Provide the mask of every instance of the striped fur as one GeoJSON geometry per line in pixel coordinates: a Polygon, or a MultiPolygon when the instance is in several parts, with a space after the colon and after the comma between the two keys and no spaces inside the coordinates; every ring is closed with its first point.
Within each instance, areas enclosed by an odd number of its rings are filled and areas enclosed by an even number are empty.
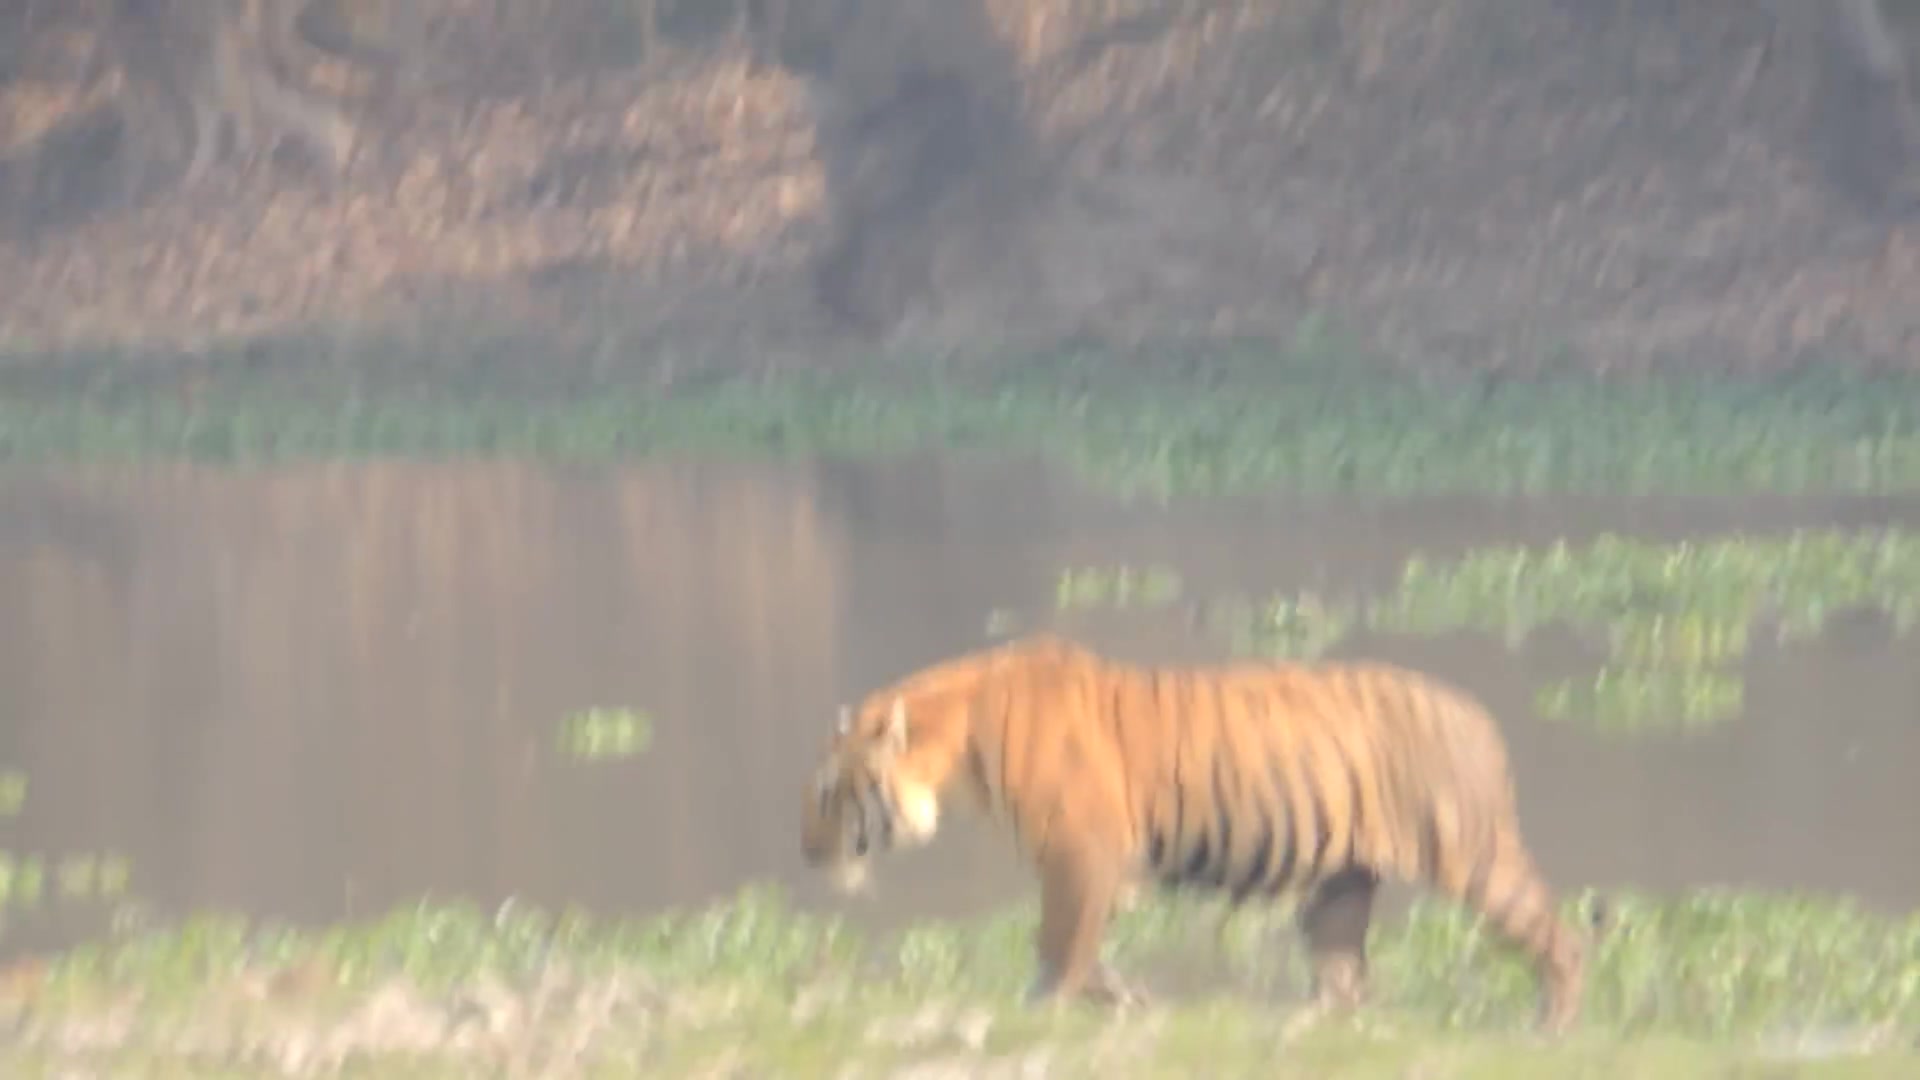
{"type": "Polygon", "coordinates": [[[1561,1031],[1579,1012],[1587,944],[1557,917],[1554,899],[1521,841],[1507,754],[1492,717],[1466,694],[1420,673],[1381,664],[1244,664],[1196,668],[1142,667],[1110,661],[1057,636],[1038,635],[931,666],[869,696],[857,710],[842,710],[840,730],[816,775],[803,812],[802,849],[809,864],[831,870],[844,886],[857,886],[873,853],[928,842],[937,830],[942,800],[959,792],[1008,825],[1042,881],[1036,998],[1130,996],[1098,957],[1108,919],[1141,882],[1224,891],[1233,901],[1302,894],[1299,922],[1312,958],[1315,998],[1322,1007],[1349,1008],[1365,996],[1365,938],[1376,888],[1383,878],[1422,884],[1471,905],[1534,960],[1541,983],[1541,1027],[1561,1031]]]}

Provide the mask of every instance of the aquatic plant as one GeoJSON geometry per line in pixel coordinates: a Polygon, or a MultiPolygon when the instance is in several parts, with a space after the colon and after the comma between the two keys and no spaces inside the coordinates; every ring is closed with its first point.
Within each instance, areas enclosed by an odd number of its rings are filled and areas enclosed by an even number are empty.
{"type": "MultiPolygon", "coordinates": [[[[52,853],[0,847],[0,944],[5,942],[12,928],[22,917],[44,914],[50,906],[114,902],[126,897],[131,871],[129,861],[118,853],[85,851],[52,853]]],[[[16,769],[0,770],[0,820],[16,817],[26,808],[29,789],[26,773],[16,769]]]]}
{"type": "Polygon", "coordinates": [[[564,755],[587,761],[623,758],[645,752],[651,744],[654,728],[652,716],[643,710],[629,708],[593,707],[569,715],[562,722],[558,737],[559,747],[564,755]]]}
{"type": "Polygon", "coordinates": [[[1739,670],[1754,632],[1768,629],[1781,644],[1814,638],[1837,611],[1870,610],[1889,618],[1894,633],[1906,634],[1920,618],[1920,542],[1900,531],[1804,530],[1782,537],[1735,536],[1667,543],[1605,535],[1578,549],[1561,541],[1541,550],[1507,546],[1478,549],[1445,564],[1408,559],[1395,590],[1366,604],[1365,625],[1375,631],[1430,634],[1472,629],[1500,635],[1511,647],[1545,624],[1558,623],[1606,641],[1608,659],[1588,683],[1562,682],[1545,687],[1536,701],[1544,716],[1583,719],[1605,730],[1632,730],[1651,724],[1698,729],[1738,715],[1744,703],[1739,670]]]}
{"type": "Polygon", "coordinates": [[[1162,608],[1180,597],[1182,583],[1178,572],[1163,566],[1134,567],[1126,564],[1110,566],[1067,567],[1059,570],[1055,588],[1054,610],[1059,613],[1098,609],[1117,610],[1162,608]]]}
{"type": "Polygon", "coordinates": [[[1920,622],[1920,540],[1902,531],[1803,530],[1783,536],[1732,536],[1670,543],[1604,535],[1580,547],[1561,542],[1538,548],[1502,545],[1479,548],[1449,560],[1408,557],[1396,582],[1384,590],[1302,590],[1258,600],[1232,594],[1202,599],[1202,629],[1225,640],[1237,655],[1310,659],[1325,655],[1359,632],[1434,635],[1467,631],[1493,634],[1515,649],[1541,628],[1556,624],[1605,649],[1606,660],[1588,677],[1557,680],[1539,689],[1535,706],[1547,718],[1582,722],[1602,731],[1701,730],[1739,715],[1745,703],[1741,668],[1756,634],[1787,644],[1817,637],[1837,614],[1876,615],[1902,636],[1920,622]]]}

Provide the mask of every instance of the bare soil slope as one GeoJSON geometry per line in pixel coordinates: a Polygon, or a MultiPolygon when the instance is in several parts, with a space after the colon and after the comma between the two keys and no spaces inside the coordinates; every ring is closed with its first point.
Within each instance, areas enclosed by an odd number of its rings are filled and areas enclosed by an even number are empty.
{"type": "MultiPolygon", "coordinates": [[[[1807,58],[1755,4],[1477,0],[990,0],[1005,36],[1019,47],[1034,124],[1071,166],[1074,212],[1048,228],[1056,288],[1044,309],[1007,307],[989,280],[894,335],[903,349],[1093,338],[1122,344],[1171,335],[1289,338],[1314,313],[1412,366],[1780,367],[1815,358],[1920,366],[1920,232],[1846,203],[1807,152],[1807,58]]],[[[270,159],[226,167],[171,196],[9,236],[0,246],[0,328],[11,354],[110,343],[180,346],[322,326],[349,351],[358,328],[402,325],[427,338],[483,321],[551,329],[555,352],[671,377],[692,365],[826,363],[849,349],[816,308],[803,268],[822,238],[820,177],[804,85],[779,69],[752,70],[739,51],[679,52],[644,66],[589,62],[593,35],[561,24],[505,40],[454,18],[439,39],[427,88],[365,122],[374,142],[339,182],[324,183],[270,159]]],[[[0,144],[18,147],[59,108],[60,88],[18,80],[0,101],[0,144]]]]}

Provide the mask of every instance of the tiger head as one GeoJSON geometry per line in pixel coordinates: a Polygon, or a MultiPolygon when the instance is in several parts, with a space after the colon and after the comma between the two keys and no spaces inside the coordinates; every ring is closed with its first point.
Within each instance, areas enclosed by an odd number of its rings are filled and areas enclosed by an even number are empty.
{"type": "Polygon", "coordinates": [[[905,699],[896,695],[886,707],[870,699],[858,715],[843,706],[834,739],[807,792],[802,821],[802,852],[809,866],[825,869],[841,892],[853,893],[865,887],[868,859],[877,852],[926,844],[935,834],[940,816],[938,779],[924,774],[925,763],[916,761],[905,699]]]}

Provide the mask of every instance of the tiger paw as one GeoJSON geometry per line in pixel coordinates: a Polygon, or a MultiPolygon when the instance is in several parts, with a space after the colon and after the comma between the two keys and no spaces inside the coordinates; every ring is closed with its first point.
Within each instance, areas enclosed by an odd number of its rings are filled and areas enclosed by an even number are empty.
{"type": "Polygon", "coordinates": [[[1116,1009],[1125,1010],[1144,1008],[1150,1006],[1153,1002],[1152,996],[1143,989],[1126,983],[1117,983],[1094,991],[1091,996],[1096,1000],[1116,1009]]]}
{"type": "Polygon", "coordinates": [[[1281,1025],[1280,1038],[1282,1044],[1295,1041],[1317,1028],[1328,1018],[1331,1010],[1316,1000],[1301,1007],[1281,1025]]]}
{"type": "Polygon", "coordinates": [[[1150,995],[1143,989],[1122,978],[1110,967],[1102,963],[1088,989],[1088,996],[1095,1000],[1119,1009],[1141,1008],[1151,1004],[1150,995]]]}

